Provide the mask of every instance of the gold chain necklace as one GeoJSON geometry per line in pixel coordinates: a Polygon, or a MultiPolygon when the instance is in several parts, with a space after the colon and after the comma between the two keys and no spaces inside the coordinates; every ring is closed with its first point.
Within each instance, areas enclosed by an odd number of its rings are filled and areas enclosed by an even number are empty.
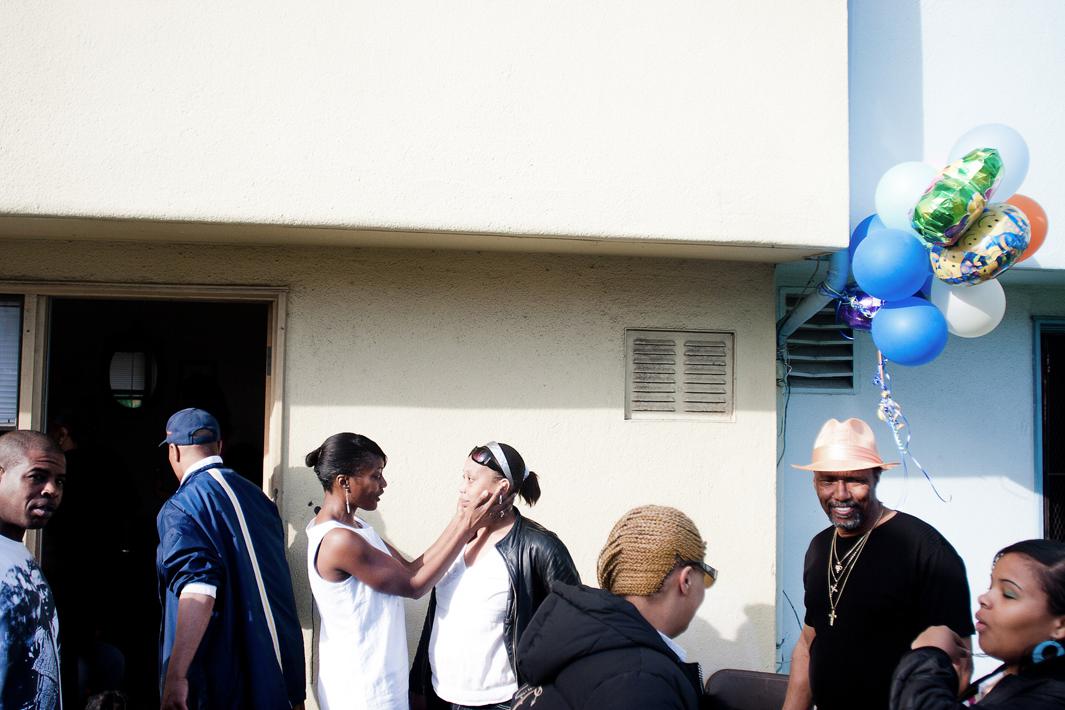
{"type": "Polygon", "coordinates": [[[838,529],[834,529],[831,545],[831,553],[828,560],[828,598],[830,609],[828,617],[830,627],[834,626],[834,622],[838,617],[836,610],[846,585],[862,551],[873,531],[879,524],[884,514],[884,508],[882,507],[875,524],[862,537],[858,542],[842,559],[838,556],[837,549],[838,529]]]}
{"type": "MultiPolygon", "coordinates": [[[[860,550],[860,544],[855,544],[841,559],[838,555],[836,545],[833,544],[831,550],[833,563],[832,564],[833,576],[838,577],[841,573],[849,560],[860,550]]],[[[835,543],[835,538],[832,542],[835,543]]]]}

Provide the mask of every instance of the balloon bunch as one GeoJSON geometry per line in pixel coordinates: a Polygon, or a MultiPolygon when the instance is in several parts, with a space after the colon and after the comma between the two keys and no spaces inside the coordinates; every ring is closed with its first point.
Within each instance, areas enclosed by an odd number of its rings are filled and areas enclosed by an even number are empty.
{"type": "Polygon", "coordinates": [[[949,333],[968,338],[984,335],[996,327],[1005,313],[1005,294],[995,278],[1013,265],[1030,257],[1046,240],[1047,215],[1033,199],[1016,193],[1028,170],[1028,147],[1016,130],[1000,124],[987,124],[970,130],[957,141],[950,155],[951,163],[939,171],[922,162],[905,162],[890,168],[881,178],[874,193],[877,213],[864,219],[853,232],[850,244],[851,267],[857,286],[838,296],[837,320],[856,329],[863,312],[854,306],[866,299],[878,300],[876,311],[866,308],[874,343],[889,360],[914,367],[934,360],[946,346],[949,333]]]}

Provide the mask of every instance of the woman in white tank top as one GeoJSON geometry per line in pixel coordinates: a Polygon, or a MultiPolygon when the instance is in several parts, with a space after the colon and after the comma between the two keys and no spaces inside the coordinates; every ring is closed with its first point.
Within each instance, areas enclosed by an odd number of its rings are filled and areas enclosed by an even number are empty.
{"type": "Polygon", "coordinates": [[[404,710],[408,709],[407,654],[406,635],[402,597],[419,598],[430,590],[485,521],[498,514],[513,498],[499,498],[500,490],[485,491],[476,504],[460,508],[436,542],[416,560],[407,561],[356,514],[358,509],[375,510],[387,484],[382,473],[388,458],[375,442],[359,434],[341,433],[332,436],[306,457],[306,464],[314,469],[325,491],[323,503],[316,517],[308,524],[308,578],[321,621],[318,651],[319,666],[316,687],[321,710],[404,710]]]}

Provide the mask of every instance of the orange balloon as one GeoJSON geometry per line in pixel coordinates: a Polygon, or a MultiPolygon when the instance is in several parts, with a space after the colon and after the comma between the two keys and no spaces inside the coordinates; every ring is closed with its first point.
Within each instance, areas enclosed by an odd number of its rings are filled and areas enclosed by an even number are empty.
{"type": "Polygon", "coordinates": [[[1048,229],[1048,218],[1042,207],[1033,199],[1024,195],[1016,193],[1005,201],[1019,208],[1029,219],[1031,228],[1029,245],[1018,259],[1017,263],[1025,260],[1032,256],[1044,243],[1048,229]]]}

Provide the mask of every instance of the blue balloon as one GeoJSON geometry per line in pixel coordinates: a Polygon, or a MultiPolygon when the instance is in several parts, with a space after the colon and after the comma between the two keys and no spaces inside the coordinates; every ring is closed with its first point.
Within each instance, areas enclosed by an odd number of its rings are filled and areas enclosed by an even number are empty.
{"type": "Polygon", "coordinates": [[[888,302],[910,297],[918,291],[931,273],[928,251],[916,237],[909,233],[894,229],[884,229],[867,235],[855,251],[852,268],[855,279],[861,289],[875,297],[888,302]]]}
{"type": "Polygon", "coordinates": [[[871,233],[881,230],[887,229],[877,214],[872,214],[862,220],[856,227],[851,236],[848,248],[850,262],[853,263],[855,251],[860,243],[871,233]]]}
{"type": "Polygon", "coordinates": [[[919,290],[919,291],[912,295],[916,296],[923,296],[926,300],[930,298],[933,278],[935,278],[930,274],[924,283],[919,290]]]}
{"type": "Polygon", "coordinates": [[[920,297],[909,297],[884,305],[874,316],[871,329],[873,341],[886,358],[901,365],[914,366],[925,364],[935,359],[945,348],[948,338],[948,329],[946,319],[936,306],[920,297]]]}

